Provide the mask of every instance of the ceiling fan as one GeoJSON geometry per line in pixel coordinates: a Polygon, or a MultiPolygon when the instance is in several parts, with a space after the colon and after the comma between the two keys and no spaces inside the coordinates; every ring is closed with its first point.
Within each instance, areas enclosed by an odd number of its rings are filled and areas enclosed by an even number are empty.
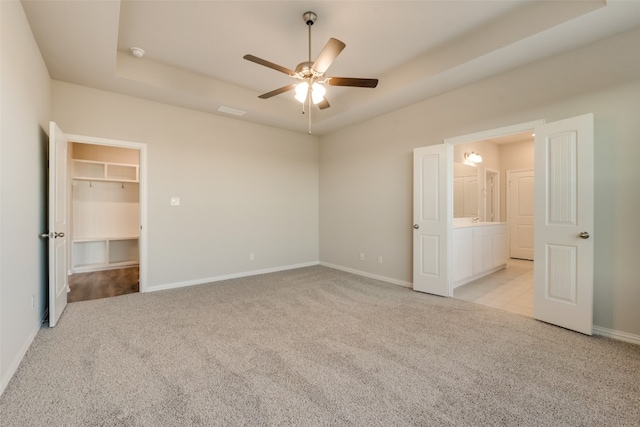
{"type": "Polygon", "coordinates": [[[303,104],[308,100],[323,110],[331,106],[325,97],[326,90],[324,85],[375,88],[379,79],[340,77],[328,77],[324,74],[336,58],[346,46],[343,42],[332,37],[324,47],[315,61],[311,61],[311,27],[318,17],[314,12],[308,11],[303,14],[303,19],[308,27],[309,51],[308,60],[297,65],[295,71],[249,54],[245,55],[243,58],[250,61],[274,69],[301,81],[298,83],[290,84],[258,96],[259,98],[266,99],[295,89],[295,98],[303,104]]]}

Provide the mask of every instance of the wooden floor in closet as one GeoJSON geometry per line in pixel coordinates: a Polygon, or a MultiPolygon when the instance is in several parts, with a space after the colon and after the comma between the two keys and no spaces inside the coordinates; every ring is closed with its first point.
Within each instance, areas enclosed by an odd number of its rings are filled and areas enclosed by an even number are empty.
{"type": "Polygon", "coordinates": [[[139,268],[136,266],[125,268],[83,273],[76,273],[69,276],[69,283],[70,291],[67,296],[67,302],[76,302],[118,296],[138,292],[139,290],[139,268]]]}

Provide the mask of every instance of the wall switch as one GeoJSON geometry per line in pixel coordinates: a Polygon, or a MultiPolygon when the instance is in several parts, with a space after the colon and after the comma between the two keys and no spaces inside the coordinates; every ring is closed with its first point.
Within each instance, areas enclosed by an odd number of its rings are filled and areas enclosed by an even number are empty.
{"type": "Polygon", "coordinates": [[[171,206],[179,206],[180,204],[180,198],[178,197],[171,197],[170,202],[171,206]]]}
{"type": "Polygon", "coordinates": [[[249,256],[249,260],[252,261],[255,259],[254,253],[250,253],[249,256]]]}
{"type": "Polygon", "coordinates": [[[381,264],[383,263],[383,259],[382,256],[378,256],[378,263],[381,264]]]}
{"type": "Polygon", "coordinates": [[[35,297],[36,296],[32,295],[31,302],[31,309],[35,309],[35,297]]]}
{"type": "Polygon", "coordinates": [[[366,260],[365,259],[365,254],[361,252],[359,256],[359,259],[362,261],[366,260]]]}

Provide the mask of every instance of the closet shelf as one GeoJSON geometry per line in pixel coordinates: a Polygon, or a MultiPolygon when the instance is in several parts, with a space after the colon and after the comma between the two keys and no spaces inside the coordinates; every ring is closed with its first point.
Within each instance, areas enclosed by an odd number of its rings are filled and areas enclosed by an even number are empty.
{"type": "Polygon", "coordinates": [[[137,235],[132,237],[121,237],[78,239],[73,239],[73,260],[72,273],[102,270],[122,266],[133,266],[139,264],[139,239],[137,235]]]}
{"type": "Polygon", "coordinates": [[[119,182],[128,183],[139,183],[139,181],[138,180],[118,179],[100,178],[84,177],[72,177],[73,180],[84,181],[105,182],[116,182],[121,183],[119,182]]]}
{"type": "Polygon", "coordinates": [[[108,162],[73,159],[72,179],[78,180],[122,182],[139,182],[139,166],[134,164],[128,164],[108,162]]]}
{"type": "Polygon", "coordinates": [[[128,240],[139,239],[139,235],[130,235],[126,236],[90,236],[74,237],[72,242],[88,242],[94,241],[117,240],[128,240]]]}

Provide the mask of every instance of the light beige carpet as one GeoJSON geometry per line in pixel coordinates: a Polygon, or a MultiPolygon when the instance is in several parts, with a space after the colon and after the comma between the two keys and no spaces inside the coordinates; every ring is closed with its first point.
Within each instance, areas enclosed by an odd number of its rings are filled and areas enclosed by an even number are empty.
{"type": "Polygon", "coordinates": [[[319,266],[180,289],[69,304],[55,329],[42,328],[0,401],[0,426],[152,426],[227,425],[488,426],[640,426],[640,347],[600,337],[588,337],[514,314],[458,300],[425,295],[400,287],[319,266]]]}

